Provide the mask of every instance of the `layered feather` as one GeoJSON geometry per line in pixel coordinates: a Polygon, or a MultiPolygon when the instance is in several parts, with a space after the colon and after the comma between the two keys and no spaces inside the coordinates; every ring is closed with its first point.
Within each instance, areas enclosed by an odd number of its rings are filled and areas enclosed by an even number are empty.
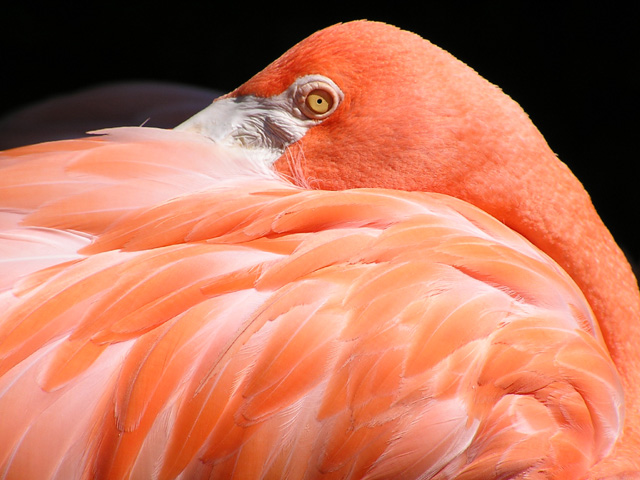
{"type": "Polygon", "coordinates": [[[301,190],[241,156],[190,134],[139,128],[104,131],[100,137],[40,145],[6,152],[0,180],[0,214],[7,231],[0,239],[4,285],[0,331],[0,478],[499,478],[511,476],[574,478],[609,452],[621,429],[622,389],[587,301],[568,275],[529,242],[475,207],[443,195],[368,189],[333,192],[301,190]]]}

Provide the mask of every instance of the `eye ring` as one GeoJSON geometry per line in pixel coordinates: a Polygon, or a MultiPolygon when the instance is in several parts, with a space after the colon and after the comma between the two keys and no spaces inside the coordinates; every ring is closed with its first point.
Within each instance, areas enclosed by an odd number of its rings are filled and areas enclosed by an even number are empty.
{"type": "Polygon", "coordinates": [[[315,79],[299,84],[295,96],[296,103],[300,111],[308,118],[314,120],[323,120],[332,114],[338,107],[343,97],[343,95],[339,88],[328,79],[324,80],[315,79]]]}

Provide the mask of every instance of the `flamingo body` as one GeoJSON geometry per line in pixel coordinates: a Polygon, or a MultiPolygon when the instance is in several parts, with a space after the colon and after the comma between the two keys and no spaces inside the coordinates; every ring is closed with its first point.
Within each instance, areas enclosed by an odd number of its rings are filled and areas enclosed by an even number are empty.
{"type": "Polygon", "coordinates": [[[229,145],[217,145],[201,134],[143,128],[102,130],[98,136],[23,147],[3,153],[0,192],[2,293],[0,297],[0,478],[53,478],[435,478],[581,478],[610,454],[623,432],[625,383],[584,290],[553,258],[505,224],[471,203],[445,194],[384,188],[315,190],[294,185],[268,163],[229,145]]]}

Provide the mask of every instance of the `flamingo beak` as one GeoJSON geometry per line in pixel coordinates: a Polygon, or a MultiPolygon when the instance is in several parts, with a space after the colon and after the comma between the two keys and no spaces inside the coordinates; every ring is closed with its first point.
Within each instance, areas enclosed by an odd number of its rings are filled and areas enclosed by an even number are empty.
{"type": "Polygon", "coordinates": [[[245,154],[258,157],[270,165],[283,155],[286,148],[301,139],[309,129],[319,124],[335,110],[344,96],[339,88],[328,78],[318,75],[309,75],[297,79],[292,85],[279,95],[264,97],[255,95],[223,96],[201,111],[175,128],[175,130],[193,132],[211,139],[215,143],[234,148],[242,148],[245,154]],[[318,86],[328,89],[335,97],[331,103],[331,110],[318,114],[306,107],[308,94],[318,91],[318,86]]]}

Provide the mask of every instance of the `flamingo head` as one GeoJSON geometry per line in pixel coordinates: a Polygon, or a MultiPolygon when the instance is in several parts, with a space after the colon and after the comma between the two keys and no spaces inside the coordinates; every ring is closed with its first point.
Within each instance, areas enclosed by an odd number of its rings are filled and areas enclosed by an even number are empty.
{"type": "Polygon", "coordinates": [[[475,204],[502,219],[511,218],[514,207],[523,208],[513,192],[529,190],[532,170],[544,176],[549,164],[564,177],[571,174],[555,157],[538,131],[517,103],[450,54],[414,34],[383,23],[355,21],[326,28],[305,39],[236,90],[218,99],[210,106],[177,128],[195,131],[221,143],[241,148],[256,161],[267,163],[295,183],[313,188],[332,189],[375,187],[439,192],[458,197],[475,204]]]}

